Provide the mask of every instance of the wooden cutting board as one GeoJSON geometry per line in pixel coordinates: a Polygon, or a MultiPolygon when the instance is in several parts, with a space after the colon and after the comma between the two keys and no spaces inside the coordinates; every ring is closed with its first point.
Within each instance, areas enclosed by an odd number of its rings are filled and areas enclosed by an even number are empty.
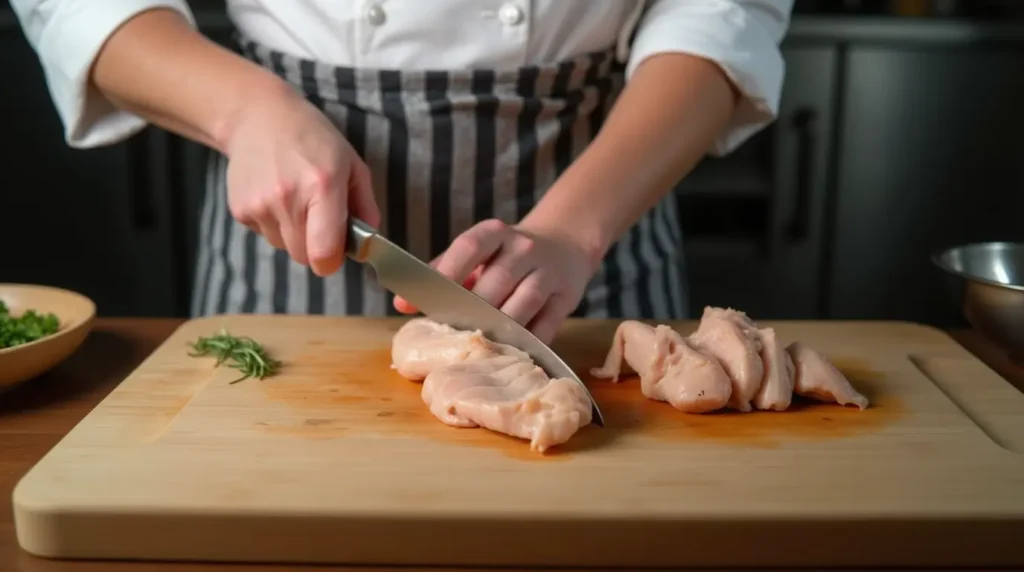
{"type": "MultiPolygon", "coordinates": [[[[389,369],[390,338],[401,320],[316,317],[229,316],[192,320],[175,333],[31,470],[13,491],[17,534],[23,549],[52,557],[407,564],[692,566],[1024,565],[1024,396],[940,331],[907,323],[772,322],[783,341],[802,339],[832,359],[873,402],[866,412],[834,405],[797,404],[791,411],[688,415],[642,397],[636,378],[618,383],[585,379],[607,416],[607,428],[588,426],[561,450],[542,456],[529,452],[526,442],[478,429],[449,428],[432,417],[419,397],[419,384],[402,379],[389,369]],[[187,355],[187,342],[221,329],[255,338],[285,364],[278,377],[230,384],[238,372],[187,355]]],[[[554,346],[581,375],[602,362],[616,322],[570,320],[554,346]]],[[[678,329],[687,335],[697,324],[680,323],[678,329]]]]}

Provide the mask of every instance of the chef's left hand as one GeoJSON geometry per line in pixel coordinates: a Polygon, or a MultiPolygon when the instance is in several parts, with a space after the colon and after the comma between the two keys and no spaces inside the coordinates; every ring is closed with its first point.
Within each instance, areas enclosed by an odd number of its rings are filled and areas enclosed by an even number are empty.
{"type": "MultiPolygon", "coordinates": [[[[526,224],[508,225],[496,218],[479,223],[461,234],[444,253],[430,263],[440,272],[456,282],[463,284],[473,292],[529,329],[544,343],[550,343],[559,327],[580,302],[588,282],[596,270],[598,262],[583,245],[566,234],[543,228],[531,228],[526,224]]],[[[396,296],[395,307],[400,312],[414,314],[417,310],[410,303],[396,296]]]]}

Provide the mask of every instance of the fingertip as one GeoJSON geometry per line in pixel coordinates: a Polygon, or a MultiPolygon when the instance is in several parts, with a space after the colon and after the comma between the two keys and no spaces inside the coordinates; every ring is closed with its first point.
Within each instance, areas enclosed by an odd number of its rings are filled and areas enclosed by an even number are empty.
{"type": "Polygon", "coordinates": [[[310,204],[307,211],[306,228],[306,253],[309,260],[309,265],[318,276],[325,276],[337,271],[342,264],[344,255],[343,246],[345,235],[342,231],[340,221],[345,220],[329,205],[318,201],[310,204]]]}
{"type": "Polygon", "coordinates": [[[550,344],[554,339],[574,307],[569,304],[570,300],[564,296],[554,295],[530,322],[529,328],[533,334],[545,344],[550,344]]]}
{"type": "Polygon", "coordinates": [[[318,225],[309,225],[306,240],[306,248],[310,266],[315,266],[319,268],[326,268],[333,272],[341,265],[344,256],[343,245],[344,235],[339,232],[330,231],[318,225]]]}
{"type": "Polygon", "coordinates": [[[351,216],[364,222],[371,227],[375,229],[380,229],[381,221],[382,218],[380,212],[377,208],[368,208],[364,205],[357,205],[352,205],[351,212],[351,216]]]}
{"type": "Polygon", "coordinates": [[[310,244],[308,248],[309,249],[307,265],[311,268],[316,275],[323,277],[334,273],[341,267],[343,260],[340,250],[335,248],[333,252],[325,252],[315,248],[310,244]]]}
{"type": "Polygon", "coordinates": [[[480,265],[470,274],[464,282],[463,285],[466,289],[472,290],[475,286],[479,280],[484,270],[484,266],[480,265]]]}
{"type": "Polygon", "coordinates": [[[369,212],[360,217],[365,222],[369,225],[374,228],[379,228],[381,223],[381,215],[379,209],[374,205],[372,209],[369,210],[369,212]]]}
{"type": "Polygon", "coordinates": [[[557,329],[557,321],[548,316],[536,322],[531,329],[533,335],[545,344],[550,344],[551,341],[557,329]]]}
{"type": "Polygon", "coordinates": [[[352,215],[365,222],[375,228],[379,228],[381,220],[380,208],[377,204],[373,188],[371,172],[365,163],[361,163],[353,168],[349,202],[352,208],[352,215]]]}
{"type": "Polygon", "coordinates": [[[403,298],[396,296],[393,301],[393,305],[397,311],[403,314],[412,314],[418,311],[415,307],[403,298]]]}
{"type": "Polygon", "coordinates": [[[291,238],[285,238],[283,241],[289,256],[297,263],[304,266],[310,264],[310,256],[308,250],[308,245],[302,244],[303,237],[293,232],[292,233],[283,235],[291,238]]]}
{"type": "Polygon", "coordinates": [[[343,262],[343,258],[336,254],[313,258],[312,256],[309,265],[314,274],[320,277],[326,277],[338,271],[341,267],[343,262]]]}

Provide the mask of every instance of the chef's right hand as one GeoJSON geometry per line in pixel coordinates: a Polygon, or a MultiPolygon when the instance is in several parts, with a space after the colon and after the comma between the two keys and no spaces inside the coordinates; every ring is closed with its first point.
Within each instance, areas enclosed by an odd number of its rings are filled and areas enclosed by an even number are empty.
{"type": "Polygon", "coordinates": [[[285,88],[281,93],[255,97],[247,102],[234,121],[225,149],[228,158],[227,181],[228,203],[232,215],[240,222],[261,235],[274,247],[286,250],[295,261],[310,266],[317,275],[326,276],[338,270],[343,263],[348,216],[355,216],[376,227],[381,217],[375,201],[368,167],[330,121],[314,106],[294,91],[285,88]]]}

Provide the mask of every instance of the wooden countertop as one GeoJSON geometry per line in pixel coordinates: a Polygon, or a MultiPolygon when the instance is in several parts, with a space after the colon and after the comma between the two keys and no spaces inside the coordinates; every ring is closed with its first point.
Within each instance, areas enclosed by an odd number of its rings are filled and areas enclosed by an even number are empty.
{"type": "MultiPolygon", "coordinates": [[[[21,550],[15,538],[11,500],[12,488],[26,472],[183,322],[177,319],[99,319],[81,348],[67,361],[48,374],[28,384],[0,393],[0,569],[23,572],[133,572],[137,570],[168,571],[325,570],[320,567],[173,564],[52,561],[34,557],[21,550]]],[[[1020,390],[1024,391],[1024,369],[1011,363],[1002,352],[971,331],[953,331],[950,335],[1020,390]]]]}

